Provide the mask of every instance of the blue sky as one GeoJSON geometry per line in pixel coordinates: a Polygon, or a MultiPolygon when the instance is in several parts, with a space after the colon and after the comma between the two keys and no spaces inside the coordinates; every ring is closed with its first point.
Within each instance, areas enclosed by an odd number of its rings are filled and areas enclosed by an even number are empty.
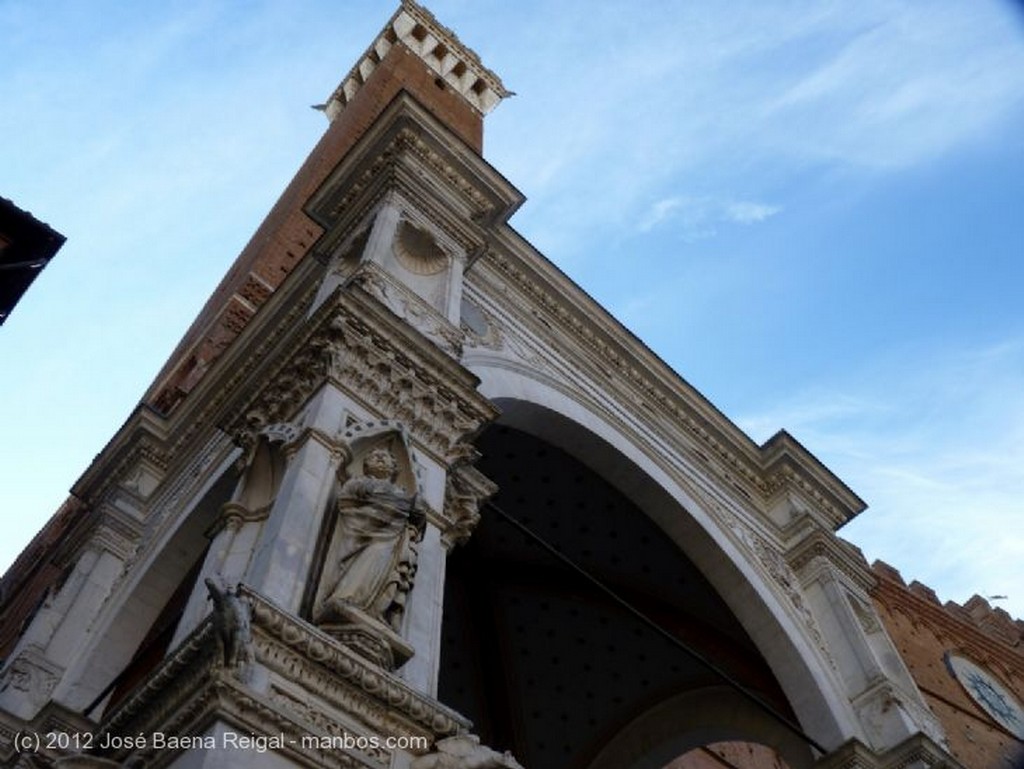
{"type": "MultiPolygon", "coordinates": [[[[529,197],[512,224],[756,440],[787,428],[872,506],[843,535],[951,600],[1006,593],[997,604],[1024,618],[1024,14],[1010,0],[662,2],[436,0],[428,5],[517,93],[487,118],[484,155],[529,197]]],[[[395,9],[390,2],[79,2],[0,0],[5,53],[0,62],[0,192],[67,235],[69,241],[0,330],[0,418],[9,436],[0,474],[0,566],[12,561],[129,412],[210,292],[326,126],[323,115],[308,108],[326,98],[395,9]]]]}

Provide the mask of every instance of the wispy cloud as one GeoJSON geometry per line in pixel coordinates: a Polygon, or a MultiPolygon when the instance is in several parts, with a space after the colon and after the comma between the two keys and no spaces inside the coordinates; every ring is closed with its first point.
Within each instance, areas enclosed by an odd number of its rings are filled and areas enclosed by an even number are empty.
{"type": "Polygon", "coordinates": [[[726,220],[744,225],[759,223],[782,211],[782,207],[751,202],[742,201],[726,204],[724,212],[726,220]]]}
{"type": "Polygon", "coordinates": [[[691,197],[675,196],[662,199],[652,204],[637,226],[641,232],[648,232],[657,227],[673,225],[679,228],[685,240],[691,241],[716,235],[720,224],[750,225],[762,222],[781,211],[783,207],[750,201],[737,201],[721,200],[709,197],[691,197]]]}
{"type": "MultiPolygon", "coordinates": [[[[518,181],[535,205],[523,212],[540,246],[559,254],[590,251],[588,232],[601,241],[608,226],[654,227],[674,214],[696,240],[714,233],[716,227],[700,214],[700,199],[676,200],[679,188],[697,178],[704,195],[734,188],[742,178],[745,199],[790,205],[780,191],[840,172],[877,175],[914,166],[986,138],[1024,108],[1024,50],[1011,9],[990,0],[938,7],[868,0],[862,3],[820,3],[812,10],[774,1],[728,5],[674,4],[668,16],[662,3],[639,7],[627,17],[582,10],[574,34],[599,39],[609,36],[614,20],[615,56],[596,45],[570,59],[558,54],[563,38],[538,36],[538,58],[559,61],[559,81],[572,86],[551,91],[542,81],[550,76],[543,67],[514,87],[524,96],[491,122],[489,143],[497,164],[518,181]],[[521,133],[524,117],[543,140],[524,146],[521,133]],[[586,201],[586,205],[558,207],[557,200],[586,201]],[[504,119],[518,126],[505,133],[504,119]],[[550,103],[532,97],[547,93],[550,103]]],[[[544,25],[546,10],[538,7],[534,26],[544,25]]]]}

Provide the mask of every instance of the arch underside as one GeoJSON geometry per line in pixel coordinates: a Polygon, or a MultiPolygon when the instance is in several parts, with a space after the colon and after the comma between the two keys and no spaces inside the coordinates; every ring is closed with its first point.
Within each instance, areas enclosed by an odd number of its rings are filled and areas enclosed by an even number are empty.
{"type": "MultiPolygon", "coordinates": [[[[810,765],[813,755],[805,742],[773,715],[723,683],[722,678],[652,631],[486,508],[472,540],[449,557],[439,698],[473,719],[484,741],[512,752],[529,767],[660,767],[693,747],[723,740],[743,740],[773,746],[793,769],[810,765]]],[[[561,393],[533,382],[518,381],[511,388],[507,369],[496,379],[482,373],[483,389],[502,409],[502,417],[476,441],[483,456],[477,466],[500,487],[494,502],[618,592],[621,596],[755,693],[776,712],[825,745],[841,743],[842,713],[819,681],[823,674],[780,608],[770,604],[744,564],[712,537],[697,505],[628,455],[628,440],[561,393]]]]}

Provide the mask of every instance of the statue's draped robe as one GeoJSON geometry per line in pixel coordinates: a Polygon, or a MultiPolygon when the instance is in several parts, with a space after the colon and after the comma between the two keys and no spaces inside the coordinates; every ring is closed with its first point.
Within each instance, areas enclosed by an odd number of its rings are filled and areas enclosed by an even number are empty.
{"type": "Polygon", "coordinates": [[[338,502],[341,539],[337,557],[337,578],[324,602],[322,613],[326,619],[333,607],[346,604],[358,607],[378,619],[389,623],[387,612],[402,586],[403,572],[416,563],[412,539],[413,529],[411,518],[415,499],[389,481],[362,476],[351,479],[344,484],[338,502]]]}

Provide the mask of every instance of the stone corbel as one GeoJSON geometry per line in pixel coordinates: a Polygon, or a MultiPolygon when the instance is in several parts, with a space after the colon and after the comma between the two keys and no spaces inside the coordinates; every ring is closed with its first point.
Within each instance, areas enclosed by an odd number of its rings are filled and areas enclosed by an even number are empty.
{"type": "Polygon", "coordinates": [[[498,486],[473,466],[481,455],[470,443],[457,443],[447,455],[448,467],[443,510],[437,524],[441,531],[442,541],[447,549],[466,543],[480,520],[480,506],[498,491],[498,486]]]}

